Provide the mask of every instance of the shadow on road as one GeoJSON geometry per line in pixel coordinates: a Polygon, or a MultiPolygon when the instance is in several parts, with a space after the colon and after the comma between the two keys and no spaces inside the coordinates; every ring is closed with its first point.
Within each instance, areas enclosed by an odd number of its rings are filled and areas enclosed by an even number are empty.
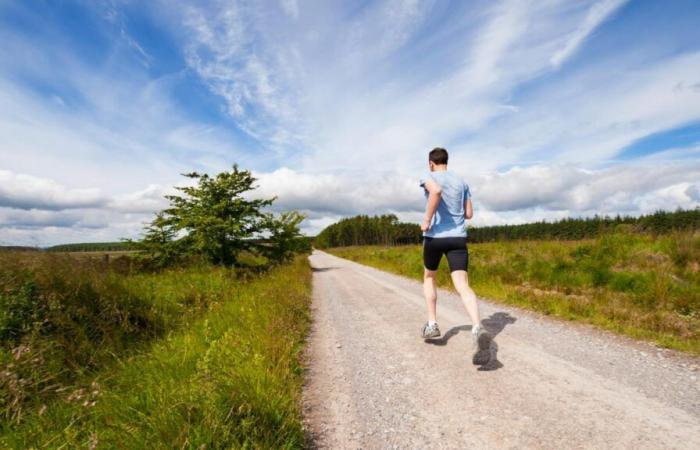
{"type": "Polygon", "coordinates": [[[324,272],[338,269],[338,267],[323,267],[319,268],[315,267],[311,267],[312,271],[315,272],[324,272]]]}
{"type": "MultiPolygon", "coordinates": [[[[497,358],[498,346],[494,338],[508,325],[513,323],[518,319],[505,312],[497,312],[482,320],[482,325],[490,334],[492,338],[490,342],[490,357],[487,363],[479,366],[478,371],[492,371],[503,367],[503,365],[497,358]]],[[[445,346],[451,338],[463,331],[471,331],[472,325],[462,325],[450,328],[441,338],[431,339],[425,339],[426,343],[438,346],[445,346]]]]}
{"type": "Polygon", "coordinates": [[[476,370],[483,371],[492,371],[503,367],[503,365],[497,358],[498,346],[494,338],[508,325],[513,323],[518,319],[505,312],[496,312],[487,318],[482,320],[482,325],[488,330],[492,337],[489,350],[490,352],[490,357],[487,363],[481,366],[476,370]]]}
{"type": "Polygon", "coordinates": [[[482,319],[482,323],[486,328],[494,337],[502,331],[507,325],[512,324],[518,319],[512,316],[506,312],[497,312],[485,319],[482,319]]]}
{"type": "Polygon", "coordinates": [[[458,334],[462,331],[471,331],[471,325],[463,325],[461,326],[457,326],[450,329],[439,338],[424,339],[426,343],[438,346],[445,346],[450,339],[454,336],[458,334]]]}

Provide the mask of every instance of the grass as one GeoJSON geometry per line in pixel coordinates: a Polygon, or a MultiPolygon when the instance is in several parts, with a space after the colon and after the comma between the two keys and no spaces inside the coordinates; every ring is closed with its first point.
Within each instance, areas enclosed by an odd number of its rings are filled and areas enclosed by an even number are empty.
{"type": "Polygon", "coordinates": [[[0,448],[301,448],[304,442],[300,406],[302,371],[300,356],[309,321],[310,273],[305,257],[261,275],[253,275],[237,270],[203,266],[175,269],[157,273],[107,271],[101,262],[62,255],[53,259],[25,260],[10,269],[0,260],[5,310],[27,312],[22,321],[3,342],[2,411],[5,416],[0,429],[0,448]],[[65,326],[59,334],[54,327],[37,326],[37,306],[53,301],[65,307],[53,315],[42,312],[39,323],[62,321],[65,326]],[[83,316],[93,326],[82,329],[77,325],[81,303],[83,316]],[[75,331],[70,339],[58,339],[67,330],[75,331]],[[49,267],[63,272],[51,277],[49,267]],[[17,307],[29,298],[30,308],[17,307]]]}
{"type": "MultiPolygon", "coordinates": [[[[636,338],[652,341],[664,347],[700,354],[700,235],[687,232],[656,236],[623,232],[583,241],[524,241],[470,244],[470,282],[478,294],[504,303],[526,308],[563,319],[587,323],[636,338]]],[[[422,248],[416,245],[396,247],[349,247],[330,249],[332,254],[416,279],[422,279],[422,248]]],[[[438,277],[439,286],[450,288],[449,272],[443,259],[438,277]]]]}

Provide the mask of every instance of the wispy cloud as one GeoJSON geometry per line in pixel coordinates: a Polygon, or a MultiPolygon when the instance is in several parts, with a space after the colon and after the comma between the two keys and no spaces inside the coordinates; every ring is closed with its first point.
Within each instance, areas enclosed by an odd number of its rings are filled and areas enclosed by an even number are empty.
{"type": "Polygon", "coordinates": [[[185,45],[186,62],[209,85],[210,89],[226,101],[228,111],[238,128],[253,138],[278,146],[295,143],[294,126],[297,114],[291,101],[293,85],[288,78],[293,75],[288,65],[292,56],[266,48],[262,42],[264,36],[253,21],[256,16],[255,6],[229,2],[212,5],[208,8],[186,7],[183,19],[184,26],[193,33],[185,45]]]}
{"type": "Polygon", "coordinates": [[[690,83],[700,80],[700,53],[690,52],[650,62],[641,62],[619,57],[614,61],[606,61],[607,70],[601,72],[598,66],[586,67],[575,74],[534,90],[520,107],[518,114],[506,116],[494,127],[488,129],[472,142],[466,142],[465,146],[486,146],[503,159],[530,161],[542,161],[553,160],[586,164],[599,164],[613,158],[626,146],[640,138],[660,131],[684,126],[700,118],[700,93],[676,88],[680,80],[690,83]]]}
{"type": "Polygon", "coordinates": [[[602,0],[592,5],[581,24],[572,32],[564,46],[551,57],[550,62],[555,67],[561,66],[567,59],[571,57],[582,44],[587,37],[604,21],[629,0],[602,0]]]}
{"type": "Polygon", "coordinates": [[[310,214],[304,229],[312,233],[345,214],[395,212],[408,221],[420,217],[423,199],[415,181],[425,169],[427,150],[439,144],[450,149],[452,170],[460,172],[473,187],[479,224],[525,221],[593,213],[641,213],[655,209],[698,206],[697,142],[658,148],[650,156],[618,158],[621,151],[642,138],[700,122],[700,36],[685,18],[699,13],[676,3],[644,15],[645,4],[627,7],[624,0],[521,2],[512,0],[456,2],[412,1],[345,2],[272,0],[260,2],[178,0],[151,4],[106,1],[83,5],[88,19],[101,25],[65,31],[58,10],[39,18],[17,1],[0,6],[37,19],[41,33],[24,32],[11,24],[3,28],[0,61],[0,168],[6,181],[0,185],[0,240],[100,239],[136,233],[151,211],[160,208],[166,187],[180,183],[179,173],[194,169],[215,172],[237,162],[259,176],[259,195],[278,196],[277,209],[298,208],[310,214]]]}

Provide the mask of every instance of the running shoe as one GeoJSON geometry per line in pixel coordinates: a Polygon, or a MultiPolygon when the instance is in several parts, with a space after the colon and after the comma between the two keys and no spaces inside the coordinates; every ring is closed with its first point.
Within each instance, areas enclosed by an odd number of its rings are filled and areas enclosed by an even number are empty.
{"type": "Polygon", "coordinates": [[[491,360],[491,347],[492,337],[489,332],[482,327],[475,333],[472,333],[472,348],[473,356],[472,361],[474,365],[485,365],[491,360]]]}
{"type": "Polygon", "coordinates": [[[439,337],[441,334],[438,326],[437,323],[435,323],[431,325],[427,322],[426,323],[423,327],[421,332],[422,336],[424,339],[433,338],[439,337]]]}

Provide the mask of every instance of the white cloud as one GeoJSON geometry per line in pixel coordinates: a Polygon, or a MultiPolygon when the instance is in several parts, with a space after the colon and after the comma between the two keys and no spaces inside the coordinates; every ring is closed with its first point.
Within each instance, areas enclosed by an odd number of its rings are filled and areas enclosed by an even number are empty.
{"type": "Polygon", "coordinates": [[[28,210],[0,207],[0,227],[32,228],[39,229],[46,227],[72,227],[80,223],[82,212],[73,210],[69,211],[28,210]]]}
{"type": "Polygon", "coordinates": [[[162,186],[155,184],[151,184],[142,190],[126,194],[116,195],[108,204],[109,208],[117,211],[129,213],[153,213],[163,209],[169,205],[163,195],[176,193],[175,189],[171,188],[166,189],[162,186]]]}
{"type": "Polygon", "coordinates": [[[619,165],[599,170],[585,170],[572,166],[532,166],[524,168],[516,167],[504,172],[489,174],[479,182],[480,202],[490,211],[511,211],[538,208],[543,210],[560,211],[577,215],[583,213],[601,213],[605,214],[650,212],[658,209],[673,210],[678,207],[691,208],[698,206],[698,200],[692,194],[692,182],[700,178],[700,162],[688,163],[642,164],[619,165]]]}
{"type": "Polygon", "coordinates": [[[99,189],[92,188],[84,189],[69,189],[51,180],[24,174],[18,174],[5,170],[0,170],[0,207],[8,207],[27,210],[32,209],[55,210],[71,209],[102,206],[106,200],[100,193],[99,189]]]}
{"type": "Polygon", "coordinates": [[[394,173],[364,175],[360,174],[349,175],[345,174],[340,175],[304,172],[300,172],[284,167],[269,173],[255,173],[260,188],[253,193],[257,197],[269,198],[277,195],[277,200],[273,205],[276,210],[298,209],[309,213],[313,219],[328,216],[347,216],[357,214],[378,214],[384,212],[414,211],[421,206],[421,193],[417,179],[394,173]]]}
{"type": "Polygon", "coordinates": [[[93,188],[70,189],[50,179],[0,170],[0,242],[36,245],[46,245],[58,242],[48,237],[59,235],[63,229],[64,236],[58,240],[65,243],[68,236],[81,235],[80,241],[115,240],[127,237],[135,237],[141,232],[143,224],[151,220],[154,212],[167,206],[167,201],[163,198],[163,194],[175,192],[173,188],[166,189],[158,185],[150,185],[144,189],[111,197],[101,194],[99,189],[93,188]],[[21,237],[18,242],[11,239],[21,237]]]}
{"type": "Polygon", "coordinates": [[[301,229],[302,233],[308,236],[314,236],[320,233],[323,229],[332,224],[336,222],[342,218],[341,216],[326,216],[319,219],[308,219],[303,222],[301,229]]]}
{"type": "MultiPolygon", "coordinates": [[[[649,213],[659,209],[694,208],[700,206],[700,163],[662,163],[650,161],[646,163],[619,165],[593,170],[564,165],[543,165],[512,168],[508,170],[467,177],[473,192],[475,204],[475,218],[473,224],[479,226],[509,223],[522,223],[545,219],[552,220],[572,216],[630,214],[649,213]]],[[[261,198],[277,197],[272,209],[278,211],[297,209],[309,215],[302,227],[303,232],[314,235],[329,224],[341,218],[359,214],[377,214],[396,213],[401,220],[417,222],[423,214],[424,198],[414,173],[388,173],[360,172],[353,175],[303,172],[281,167],[273,172],[254,172],[259,188],[250,195],[261,198]]],[[[0,242],[37,243],[46,244],[70,241],[70,237],[79,236],[81,241],[113,240],[138,236],[144,224],[152,218],[152,213],[167,205],[161,195],[174,189],[151,184],[142,190],[114,196],[97,207],[59,210],[60,204],[53,204],[46,210],[23,210],[15,208],[0,208],[0,242]],[[60,240],[50,240],[61,231],[66,231],[60,240]]],[[[45,185],[52,185],[51,180],[42,180],[45,185]]]]}
{"type": "Polygon", "coordinates": [[[67,243],[88,242],[114,242],[126,236],[137,236],[143,225],[139,220],[132,223],[114,223],[105,228],[73,226],[69,227],[63,226],[56,226],[49,223],[40,226],[10,225],[5,224],[0,227],[0,245],[25,245],[41,247],[67,243]]]}

